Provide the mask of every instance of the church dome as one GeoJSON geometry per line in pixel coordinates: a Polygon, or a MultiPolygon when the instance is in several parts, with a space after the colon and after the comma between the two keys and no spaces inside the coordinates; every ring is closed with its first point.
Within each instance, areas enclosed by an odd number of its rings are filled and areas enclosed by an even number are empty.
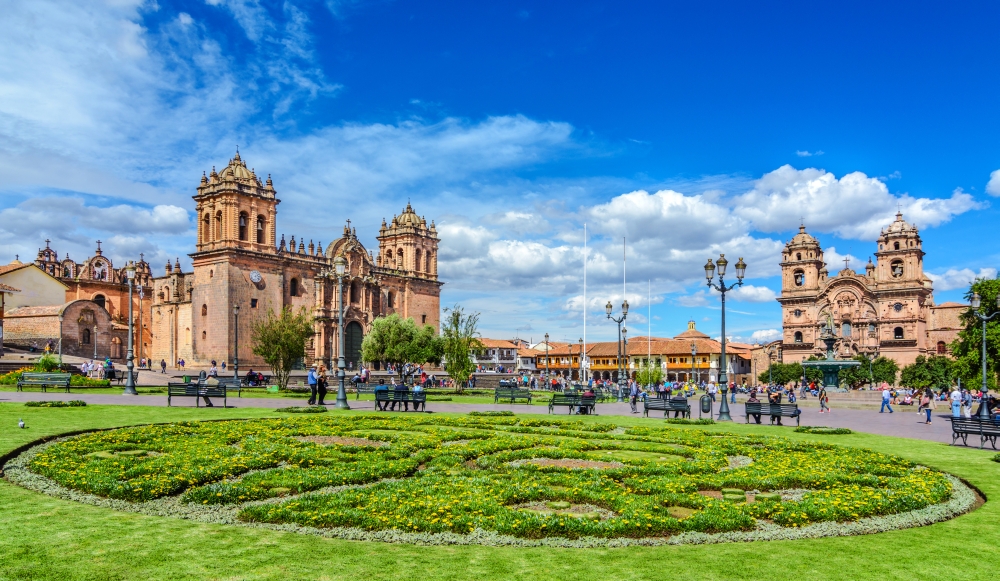
{"type": "Polygon", "coordinates": [[[218,174],[220,180],[247,180],[257,182],[257,178],[253,171],[247,169],[245,162],[241,158],[238,151],[236,155],[222,171],[218,174]]]}
{"type": "Polygon", "coordinates": [[[799,229],[799,233],[797,234],[791,239],[790,244],[795,245],[817,243],[816,239],[805,231],[805,225],[800,225],[799,229]]]}
{"type": "Polygon", "coordinates": [[[903,220],[902,213],[898,212],[896,215],[896,220],[886,228],[886,233],[898,233],[915,232],[917,228],[903,220]]]}
{"type": "Polygon", "coordinates": [[[419,227],[422,225],[423,221],[413,210],[409,202],[403,213],[393,218],[393,225],[400,227],[419,227]]]}

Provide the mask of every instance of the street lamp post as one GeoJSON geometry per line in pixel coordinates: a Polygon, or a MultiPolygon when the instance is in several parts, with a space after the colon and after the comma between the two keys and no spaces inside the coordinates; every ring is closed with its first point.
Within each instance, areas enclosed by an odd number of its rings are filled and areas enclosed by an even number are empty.
{"type": "Polygon", "coordinates": [[[721,349],[719,381],[721,385],[722,399],[719,412],[718,421],[732,421],[727,399],[728,385],[726,350],[725,312],[725,296],[727,292],[743,284],[746,266],[741,257],[736,265],[737,282],[729,286],[724,283],[724,276],[728,262],[722,253],[714,265],[710,258],[704,267],[707,280],[707,286],[721,292],[721,349]],[[719,284],[714,284],[713,280],[716,268],[718,268],[719,284]]]}
{"type": "Polygon", "coordinates": [[[579,364],[579,379],[581,383],[585,383],[584,372],[584,361],[583,344],[583,340],[581,337],[579,340],[580,355],[579,364]]]}
{"type": "Polygon", "coordinates": [[[133,293],[135,273],[136,270],[134,262],[130,262],[126,267],[126,272],[129,291],[129,313],[128,346],[126,366],[127,375],[125,388],[123,394],[128,395],[138,395],[137,392],[133,373],[134,365],[134,358],[133,343],[134,339],[133,328],[134,323],[133,318],[133,293]]]}
{"type": "Polygon", "coordinates": [[[773,385],[772,362],[774,345],[770,345],[766,347],[766,352],[768,356],[768,376],[769,380],[768,385],[769,389],[773,385]]]}
{"type": "Polygon", "coordinates": [[[97,347],[98,339],[98,325],[95,324],[94,329],[93,337],[94,351],[93,358],[96,362],[98,355],[97,347]]]}
{"type": "Polygon", "coordinates": [[[334,408],[347,410],[350,409],[347,399],[345,385],[346,366],[345,361],[344,328],[343,277],[346,271],[347,261],[343,256],[339,256],[334,260],[335,270],[338,281],[338,298],[339,306],[338,329],[338,392],[334,408]]]}
{"type": "Polygon", "coordinates": [[[233,304],[234,324],[234,350],[233,365],[234,379],[239,381],[239,359],[238,361],[239,343],[238,341],[239,337],[239,328],[238,319],[240,308],[239,304],[233,304]]]}
{"type": "MultiPolygon", "coordinates": [[[[999,310],[988,316],[980,310],[981,304],[981,296],[977,293],[973,293],[971,304],[974,313],[982,322],[981,360],[982,372],[982,381],[980,407],[977,417],[980,421],[988,421],[990,417],[987,401],[987,359],[986,330],[987,322],[998,316],[999,310]]],[[[997,298],[997,307],[1000,308],[1000,295],[997,298]]]]}
{"type": "Polygon", "coordinates": [[[696,383],[695,379],[696,367],[696,361],[695,356],[696,358],[697,346],[693,340],[691,344],[692,366],[691,381],[696,383]]]}
{"type": "Polygon", "coordinates": [[[623,351],[622,346],[622,342],[625,332],[622,327],[622,323],[627,319],[628,303],[625,299],[622,304],[622,313],[620,317],[612,317],[613,306],[610,300],[606,306],[606,312],[607,318],[615,322],[618,326],[618,358],[617,362],[618,374],[618,391],[617,402],[624,402],[622,383],[623,385],[622,366],[622,357],[623,351]]]}
{"type": "Polygon", "coordinates": [[[545,361],[545,389],[548,389],[550,387],[548,382],[549,372],[549,334],[546,332],[544,336],[545,340],[545,354],[546,352],[545,361]]]}

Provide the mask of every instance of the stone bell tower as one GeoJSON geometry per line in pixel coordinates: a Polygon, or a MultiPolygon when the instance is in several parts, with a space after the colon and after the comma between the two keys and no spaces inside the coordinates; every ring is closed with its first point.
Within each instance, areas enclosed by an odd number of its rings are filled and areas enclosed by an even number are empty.
{"type": "Polygon", "coordinates": [[[901,212],[896,214],[896,220],[886,228],[882,232],[878,239],[878,250],[875,254],[877,259],[876,278],[883,286],[892,286],[896,285],[911,286],[915,283],[921,284],[924,278],[922,259],[925,254],[922,249],[922,242],[916,227],[904,221],[901,212]]]}
{"type": "Polygon", "coordinates": [[[195,196],[198,225],[197,252],[235,248],[272,254],[276,253],[275,227],[276,207],[279,203],[270,176],[263,184],[252,169],[248,169],[237,151],[236,155],[222,171],[217,174],[214,167],[209,175],[203,174],[195,196]]]}

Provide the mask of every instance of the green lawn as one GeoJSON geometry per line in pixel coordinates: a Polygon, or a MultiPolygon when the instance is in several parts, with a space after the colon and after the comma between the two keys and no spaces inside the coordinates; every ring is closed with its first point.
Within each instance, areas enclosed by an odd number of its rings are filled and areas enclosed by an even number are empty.
{"type": "MultiPolygon", "coordinates": [[[[493,548],[478,546],[433,547],[353,542],[233,526],[213,525],[126,513],[56,499],[1,482],[0,493],[0,579],[112,580],[117,579],[280,579],[451,579],[809,579],[946,580],[995,578],[1000,552],[1000,507],[992,502],[963,517],[930,526],[869,536],[704,546],[610,549],[493,548]]],[[[274,411],[249,409],[202,409],[102,406],[79,408],[27,408],[19,404],[0,404],[0,450],[6,451],[43,436],[77,429],[180,420],[272,416],[274,411]],[[24,419],[29,429],[16,429],[18,418],[24,419]]],[[[844,436],[811,436],[773,427],[735,424],[706,428],[741,433],[755,432],[856,445],[898,455],[964,477],[991,498],[1000,493],[1000,464],[990,460],[994,453],[919,441],[860,434],[844,436]]],[[[660,421],[629,417],[604,417],[584,421],[612,421],[624,425],[660,421]]]]}

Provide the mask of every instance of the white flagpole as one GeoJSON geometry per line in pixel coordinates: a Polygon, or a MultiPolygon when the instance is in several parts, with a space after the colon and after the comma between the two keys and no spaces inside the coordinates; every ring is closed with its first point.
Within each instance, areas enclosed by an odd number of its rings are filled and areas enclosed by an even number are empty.
{"type": "Polygon", "coordinates": [[[648,307],[648,324],[647,347],[647,363],[651,362],[651,280],[648,279],[648,295],[647,299],[648,307]]]}
{"type": "Polygon", "coordinates": [[[584,227],[584,249],[583,264],[584,286],[583,329],[583,350],[581,354],[581,366],[583,370],[583,374],[582,381],[586,381],[586,376],[589,372],[589,367],[586,356],[587,350],[586,348],[587,344],[586,330],[587,318],[587,233],[587,226],[585,222],[584,227]]]}

